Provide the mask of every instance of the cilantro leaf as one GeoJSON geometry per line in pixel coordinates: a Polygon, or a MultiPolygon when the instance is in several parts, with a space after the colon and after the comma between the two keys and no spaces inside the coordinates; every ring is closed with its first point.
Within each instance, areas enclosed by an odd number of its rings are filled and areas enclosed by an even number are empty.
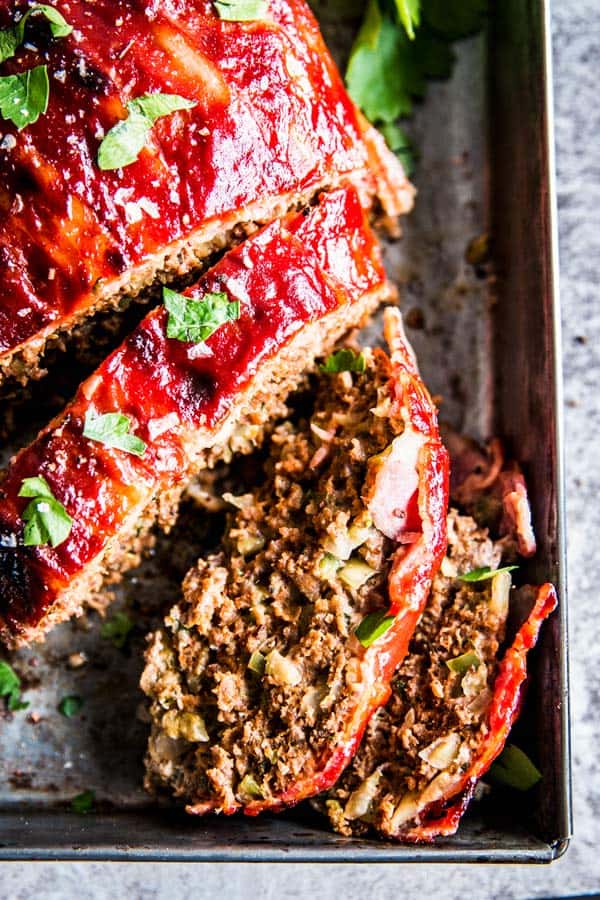
{"type": "Polygon", "coordinates": [[[5,700],[7,707],[10,711],[16,711],[28,707],[29,703],[21,701],[21,683],[20,679],[9,664],[4,661],[0,661],[0,694],[5,700]]]}
{"type": "Polygon", "coordinates": [[[72,27],[57,10],[50,6],[42,4],[36,4],[26,11],[16,24],[0,31],[0,63],[14,56],[18,47],[22,44],[25,38],[25,26],[30,17],[37,14],[42,14],[49,23],[52,36],[56,38],[66,37],[73,31],[72,27]]]}
{"type": "Polygon", "coordinates": [[[395,5],[399,19],[403,26],[409,38],[414,41],[415,35],[415,26],[419,26],[420,22],[421,8],[421,0],[395,0],[395,5]]]}
{"type": "Polygon", "coordinates": [[[116,648],[121,649],[124,647],[130,633],[134,626],[134,624],[130,617],[124,612],[118,612],[113,616],[104,622],[101,627],[101,637],[111,641],[116,648]]]}
{"type": "Polygon", "coordinates": [[[268,11],[268,4],[267,0],[215,0],[214,4],[220,18],[227,21],[245,21],[258,20],[264,18],[268,11]]]}
{"type": "Polygon", "coordinates": [[[512,571],[518,569],[518,566],[513,565],[502,568],[492,570],[490,567],[484,567],[473,570],[461,576],[458,576],[461,581],[469,583],[477,583],[492,579],[499,574],[512,571]]]}
{"type": "Polygon", "coordinates": [[[197,103],[175,94],[156,94],[143,95],[127,103],[128,116],[117,123],[104,137],[98,149],[97,161],[101,170],[111,170],[127,166],[136,161],[141,151],[148,142],[151,128],[158,119],[180,110],[193,108],[197,103]]]}
{"type": "Polygon", "coordinates": [[[83,815],[87,814],[92,811],[95,798],[95,792],[92,790],[87,790],[73,798],[71,802],[71,808],[75,813],[83,815]]]}
{"type": "Polygon", "coordinates": [[[41,65],[19,74],[4,76],[0,77],[0,115],[5,119],[11,121],[21,130],[30,124],[36,122],[40,115],[46,113],[49,95],[49,83],[46,65],[41,65]]]}
{"type": "Polygon", "coordinates": [[[145,454],[146,444],[140,438],[130,433],[131,425],[131,419],[127,416],[118,412],[99,415],[93,409],[89,409],[86,413],[83,431],[84,437],[103,444],[141,457],[145,454]]]}
{"type": "Polygon", "coordinates": [[[29,497],[33,498],[22,513],[22,518],[26,523],[24,531],[24,546],[39,546],[49,544],[54,548],[65,541],[71,532],[73,521],[66,511],[63,505],[54,497],[48,484],[42,476],[23,479],[19,493],[19,497],[29,497]]]}
{"type": "Polygon", "coordinates": [[[84,705],[84,699],[77,695],[68,695],[63,697],[58,705],[58,709],[61,714],[67,718],[71,718],[77,715],[84,705]]]}
{"type": "Polygon", "coordinates": [[[365,371],[366,367],[365,359],[363,353],[357,354],[352,350],[347,347],[333,353],[327,357],[325,364],[320,367],[323,372],[330,373],[338,373],[347,371],[361,373],[365,371]]]}
{"type": "Polygon", "coordinates": [[[405,174],[409,177],[413,174],[415,167],[416,151],[411,141],[401,127],[394,123],[386,123],[380,126],[380,130],[389,146],[399,159],[402,164],[405,174]]]}
{"type": "Polygon", "coordinates": [[[480,30],[483,25],[488,9],[488,0],[426,0],[423,5],[423,17],[432,29],[450,41],[466,37],[480,30]]]}
{"type": "Polygon", "coordinates": [[[542,779],[542,774],[525,753],[515,745],[508,744],[490,768],[489,775],[493,781],[521,791],[528,791],[542,779]]]}
{"type": "Polygon", "coordinates": [[[200,343],[206,341],[222,324],[239,319],[240,313],[240,301],[229,302],[227,294],[221,292],[215,293],[208,293],[200,300],[195,300],[163,287],[163,298],[164,304],[169,314],[167,325],[167,337],[186,342],[200,343]]]}

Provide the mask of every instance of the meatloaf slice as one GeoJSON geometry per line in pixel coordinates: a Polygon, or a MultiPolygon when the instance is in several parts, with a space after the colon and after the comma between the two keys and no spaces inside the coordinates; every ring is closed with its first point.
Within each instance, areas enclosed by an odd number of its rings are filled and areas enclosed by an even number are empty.
{"type": "MultiPolygon", "coordinates": [[[[377,195],[389,216],[410,209],[413,192],[398,162],[351,102],[304,0],[268,0],[266,13],[254,21],[230,21],[208,0],[158,3],[154,0],[60,0],[54,5],[73,29],[69,35],[53,39],[44,15],[29,16],[22,45],[2,66],[6,77],[45,65],[49,84],[48,110],[21,131],[5,117],[0,133],[0,384],[42,375],[39,358],[45,347],[58,344],[93,313],[116,307],[154,282],[188,272],[213,253],[290,210],[310,202],[318,192],[351,181],[358,189],[367,208],[377,195]],[[195,105],[160,117],[142,139],[143,147],[135,159],[117,168],[100,168],[97,157],[101,141],[116,124],[128,116],[127,104],[147,94],[175,94],[195,105]]],[[[24,4],[1,0],[0,29],[11,28],[23,13],[24,4]]],[[[128,146],[139,136],[139,127],[122,140],[128,146]]]]}
{"type": "Polygon", "coordinates": [[[392,348],[391,359],[381,350],[332,357],[319,377],[310,418],[295,425],[288,421],[274,431],[264,484],[255,493],[231,500],[238,509],[229,526],[222,552],[201,560],[184,581],[183,596],[151,639],[141,683],[151,702],[152,728],[146,762],[148,788],[165,789],[185,802],[189,813],[244,810],[250,814],[291,805],[332,785],[355,751],[370,715],[389,695],[389,681],[409,642],[446,545],[447,457],[439,439],[434,408],[418,376],[411,351],[403,338],[398,310],[387,309],[386,333],[392,348]]]}
{"type": "Polygon", "coordinates": [[[51,626],[81,611],[84,604],[97,603],[102,583],[137,562],[141,545],[156,517],[168,525],[182,490],[197,471],[234,451],[252,449],[270,418],[283,415],[285,397],[313,366],[315,357],[324,352],[348,329],[359,324],[391,291],[385,277],[378,248],[355,190],[339,189],[328,194],[307,214],[293,214],[264,228],[228,254],[180,298],[179,338],[166,336],[172,314],[163,306],[149,314],[127,340],[82,384],[73,402],[25,449],[14,458],[0,486],[0,634],[10,646],[41,638],[51,626]],[[225,301],[225,309],[236,314],[205,340],[187,340],[188,316],[210,313],[210,304],[225,301]],[[123,433],[103,439],[82,434],[93,419],[110,414],[124,417],[119,425],[128,429],[123,449],[123,433]],[[45,537],[40,533],[53,513],[60,533],[45,537]],[[64,531],[66,514],[72,522],[67,535],[64,531]]]}
{"type": "Polygon", "coordinates": [[[435,578],[429,602],[411,641],[409,653],[394,674],[392,698],[371,718],[360,749],[332,791],[314,803],[328,814],[335,829],[345,835],[359,835],[374,830],[386,837],[409,842],[431,841],[437,836],[454,834],[478,781],[501,751],[519,709],[521,688],[526,674],[526,653],[535,642],[542,620],[551,613],[557,600],[550,584],[536,591],[531,614],[501,661],[497,657],[504,638],[512,575],[502,568],[495,577],[473,583],[461,581],[459,576],[485,568],[497,570],[507,542],[490,540],[487,528],[480,528],[472,518],[452,510],[448,520],[448,551],[435,578]]]}

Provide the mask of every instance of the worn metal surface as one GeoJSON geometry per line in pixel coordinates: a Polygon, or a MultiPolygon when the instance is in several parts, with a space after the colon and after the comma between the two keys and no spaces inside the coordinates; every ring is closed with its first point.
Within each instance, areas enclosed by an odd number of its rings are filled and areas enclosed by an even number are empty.
{"type": "MultiPolygon", "coordinates": [[[[536,526],[542,544],[531,578],[558,580],[563,597],[556,359],[552,232],[544,68],[545,34],[541,0],[524,4],[511,0],[495,13],[489,55],[483,37],[463,44],[453,81],[433,87],[410,127],[422,154],[416,178],[419,195],[415,212],[406,223],[404,241],[385,247],[388,270],[401,287],[409,334],[432,392],[441,397],[442,417],[461,430],[483,439],[497,429],[525,465],[535,502],[536,526]],[[468,242],[493,227],[498,282],[490,289],[486,271],[464,261],[468,242]],[[491,67],[491,107],[486,93],[488,63],[491,67]]],[[[30,708],[0,721],[0,858],[93,858],[366,861],[453,860],[548,861],[561,851],[570,830],[568,810],[564,617],[556,616],[532,660],[533,680],[519,738],[544,769],[543,787],[521,807],[506,807],[501,793],[472,808],[456,837],[434,847],[410,848],[338,838],[308,809],[261,820],[191,820],[153,809],[141,786],[146,726],[137,714],[142,698],[137,686],[145,633],[177,593],[180,578],[207,537],[205,523],[191,515],[170,538],[160,541],[155,556],[123,583],[115,609],[126,607],[137,625],[124,651],[100,637],[100,620],[95,614],[55,630],[45,645],[13,655],[12,662],[22,678],[30,708]],[[96,791],[98,813],[80,818],[68,811],[69,799],[87,788],[96,791]],[[86,701],[79,716],[67,720],[56,711],[61,697],[79,694],[86,701]],[[69,655],[82,652],[87,662],[79,669],[69,668],[69,655]]]]}

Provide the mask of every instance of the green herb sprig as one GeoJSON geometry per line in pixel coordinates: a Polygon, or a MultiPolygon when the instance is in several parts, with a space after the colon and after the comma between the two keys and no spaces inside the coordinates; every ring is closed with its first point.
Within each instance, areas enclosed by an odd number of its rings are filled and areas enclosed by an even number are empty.
{"type": "Polygon", "coordinates": [[[4,119],[13,122],[20,132],[27,126],[36,122],[40,115],[44,114],[47,110],[49,95],[49,85],[47,69],[47,65],[40,65],[21,73],[0,77],[0,114],[4,119]]]}
{"type": "Polygon", "coordinates": [[[259,20],[264,18],[268,11],[268,4],[267,0],[215,0],[215,7],[221,19],[229,21],[246,21],[259,20]]]}
{"type": "Polygon", "coordinates": [[[517,566],[514,565],[496,569],[492,569],[489,567],[484,567],[475,569],[458,577],[461,581],[469,583],[478,583],[495,578],[498,575],[504,573],[511,572],[519,568],[517,566]]]}
{"type": "Polygon", "coordinates": [[[339,373],[347,371],[352,372],[363,373],[366,368],[366,362],[363,353],[356,354],[352,349],[347,348],[343,348],[327,356],[325,364],[320,367],[323,372],[330,373],[339,373]]]}
{"type": "Polygon", "coordinates": [[[157,120],[176,111],[190,109],[196,106],[196,102],[174,94],[153,93],[143,95],[127,103],[127,117],[121,120],[105,135],[98,149],[97,161],[101,170],[113,170],[127,166],[136,161],[141,151],[148,143],[151,129],[157,120]]]}
{"type": "Polygon", "coordinates": [[[355,634],[363,647],[367,648],[384,635],[393,624],[395,617],[384,611],[372,613],[366,616],[355,630],[355,634]]]}
{"type": "Polygon", "coordinates": [[[541,780],[542,774],[525,753],[517,746],[508,744],[490,768],[489,773],[491,780],[520,791],[528,791],[541,780]]]}
{"type": "Polygon", "coordinates": [[[219,292],[205,294],[201,301],[190,298],[164,287],[163,292],[163,302],[169,314],[167,324],[167,337],[185,342],[200,343],[204,342],[220,327],[227,322],[236,321],[240,316],[240,305],[239,301],[230,302],[227,294],[219,292]]]}
{"type": "Polygon", "coordinates": [[[101,637],[111,641],[116,648],[123,649],[130,634],[134,626],[134,624],[130,617],[124,612],[117,612],[109,619],[104,622],[101,627],[101,637]]]}
{"type": "Polygon", "coordinates": [[[4,29],[0,30],[0,63],[14,56],[19,46],[24,42],[26,25],[29,19],[33,16],[41,15],[48,21],[53,38],[62,38],[68,36],[73,30],[72,26],[67,22],[59,11],[49,5],[37,4],[28,9],[15,24],[4,29]]]}
{"type": "Polygon", "coordinates": [[[77,715],[81,710],[84,704],[84,699],[77,695],[68,695],[63,697],[58,705],[58,709],[61,714],[67,718],[71,718],[77,715]]]}
{"type": "Polygon", "coordinates": [[[118,412],[99,414],[94,409],[89,409],[86,413],[84,424],[83,434],[86,438],[140,457],[144,455],[147,445],[138,437],[130,433],[132,423],[130,417],[118,412]]]}
{"type": "Polygon", "coordinates": [[[20,679],[11,666],[6,661],[0,661],[0,696],[4,698],[8,710],[12,712],[27,708],[30,703],[21,701],[21,683],[20,679]]]}
{"type": "Polygon", "coordinates": [[[23,480],[18,496],[32,498],[30,502],[22,513],[22,517],[26,524],[24,530],[24,546],[39,546],[49,544],[54,548],[58,546],[68,538],[73,526],[73,520],[62,505],[54,496],[49,485],[42,476],[35,476],[23,480]]]}

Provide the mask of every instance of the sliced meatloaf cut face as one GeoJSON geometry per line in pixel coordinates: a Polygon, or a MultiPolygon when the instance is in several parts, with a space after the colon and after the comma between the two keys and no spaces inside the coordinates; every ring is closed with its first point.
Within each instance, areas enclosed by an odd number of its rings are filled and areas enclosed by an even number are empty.
{"type": "Polygon", "coordinates": [[[151,638],[141,685],[150,699],[152,729],[146,761],[148,788],[167,791],[186,803],[189,813],[278,810],[325,789],[335,781],[354,753],[369,716],[389,695],[389,679],[406,648],[445,547],[447,461],[437,433],[435,411],[417,375],[411,351],[402,339],[397,310],[387,309],[386,329],[394,350],[390,358],[381,350],[331,357],[325,370],[320,373],[310,417],[296,425],[285,421],[272,435],[264,484],[254,493],[230,500],[237,508],[228,528],[222,552],[199,561],[184,582],[182,599],[167,616],[164,628],[151,638]]]}
{"type": "Polygon", "coordinates": [[[14,458],[0,486],[0,631],[7,644],[18,645],[40,638],[54,624],[80,612],[85,604],[108,602],[99,592],[103,583],[136,563],[153,521],[170,522],[182,491],[196,472],[236,451],[248,451],[260,441],[266,423],[285,412],[285,398],[313,366],[315,357],[327,351],[348,329],[362,324],[381,301],[391,296],[377,245],[355,189],[339,189],[324,195],[316,208],[274,222],[229,253],[179,299],[180,318],[174,317],[176,338],[166,336],[173,316],[163,305],[150,313],[124,343],[81,386],[73,402],[25,449],[14,458]],[[211,337],[187,339],[187,323],[201,313],[201,321],[211,321],[210,303],[220,303],[228,311],[211,337]],[[117,434],[84,436],[87,421],[109,414],[120,416],[129,433],[124,448],[122,431],[117,434]],[[41,531],[52,512],[64,526],[65,519],[56,502],[71,520],[71,528],[55,547],[41,531]]]}
{"type": "MultiPolygon", "coordinates": [[[[310,202],[318,192],[350,181],[356,186],[366,209],[378,195],[386,212],[392,216],[411,208],[413,191],[395,157],[356,111],[318,31],[318,27],[304,0],[270,0],[261,19],[233,22],[220,17],[216,4],[202,0],[183,2],[61,0],[56,6],[73,30],[68,36],[53,39],[44,16],[35,14],[27,19],[25,43],[3,65],[3,75],[18,74],[36,66],[47,66],[49,97],[47,111],[21,131],[4,119],[0,147],[0,254],[3,275],[0,290],[0,384],[41,374],[38,360],[45,347],[57,345],[91,314],[116,307],[149,286],[197,268],[205,258],[288,211],[310,202]],[[160,117],[145,134],[139,154],[117,168],[101,169],[97,161],[100,144],[109,131],[132,112],[128,104],[147,94],[175,94],[195,105],[160,117]]],[[[0,2],[0,28],[9,28],[23,12],[23,4],[0,2]]],[[[139,137],[139,129],[122,143],[139,137]]]]}
{"type": "Polygon", "coordinates": [[[372,717],[357,754],[333,790],[314,801],[316,807],[327,813],[334,828],[344,835],[361,835],[375,830],[385,837],[408,842],[426,842],[455,832],[477,784],[502,749],[520,707],[520,695],[526,672],[526,653],[536,641],[541,622],[553,611],[557,599],[550,584],[532,592],[531,613],[507,653],[499,653],[505,634],[511,594],[511,575],[504,567],[493,577],[477,582],[462,581],[460,576],[486,569],[497,570],[505,550],[505,541],[491,541],[487,528],[480,528],[472,517],[452,510],[448,520],[448,551],[434,580],[429,602],[412,639],[408,654],[393,676],[391,700],[372,717]]]}

